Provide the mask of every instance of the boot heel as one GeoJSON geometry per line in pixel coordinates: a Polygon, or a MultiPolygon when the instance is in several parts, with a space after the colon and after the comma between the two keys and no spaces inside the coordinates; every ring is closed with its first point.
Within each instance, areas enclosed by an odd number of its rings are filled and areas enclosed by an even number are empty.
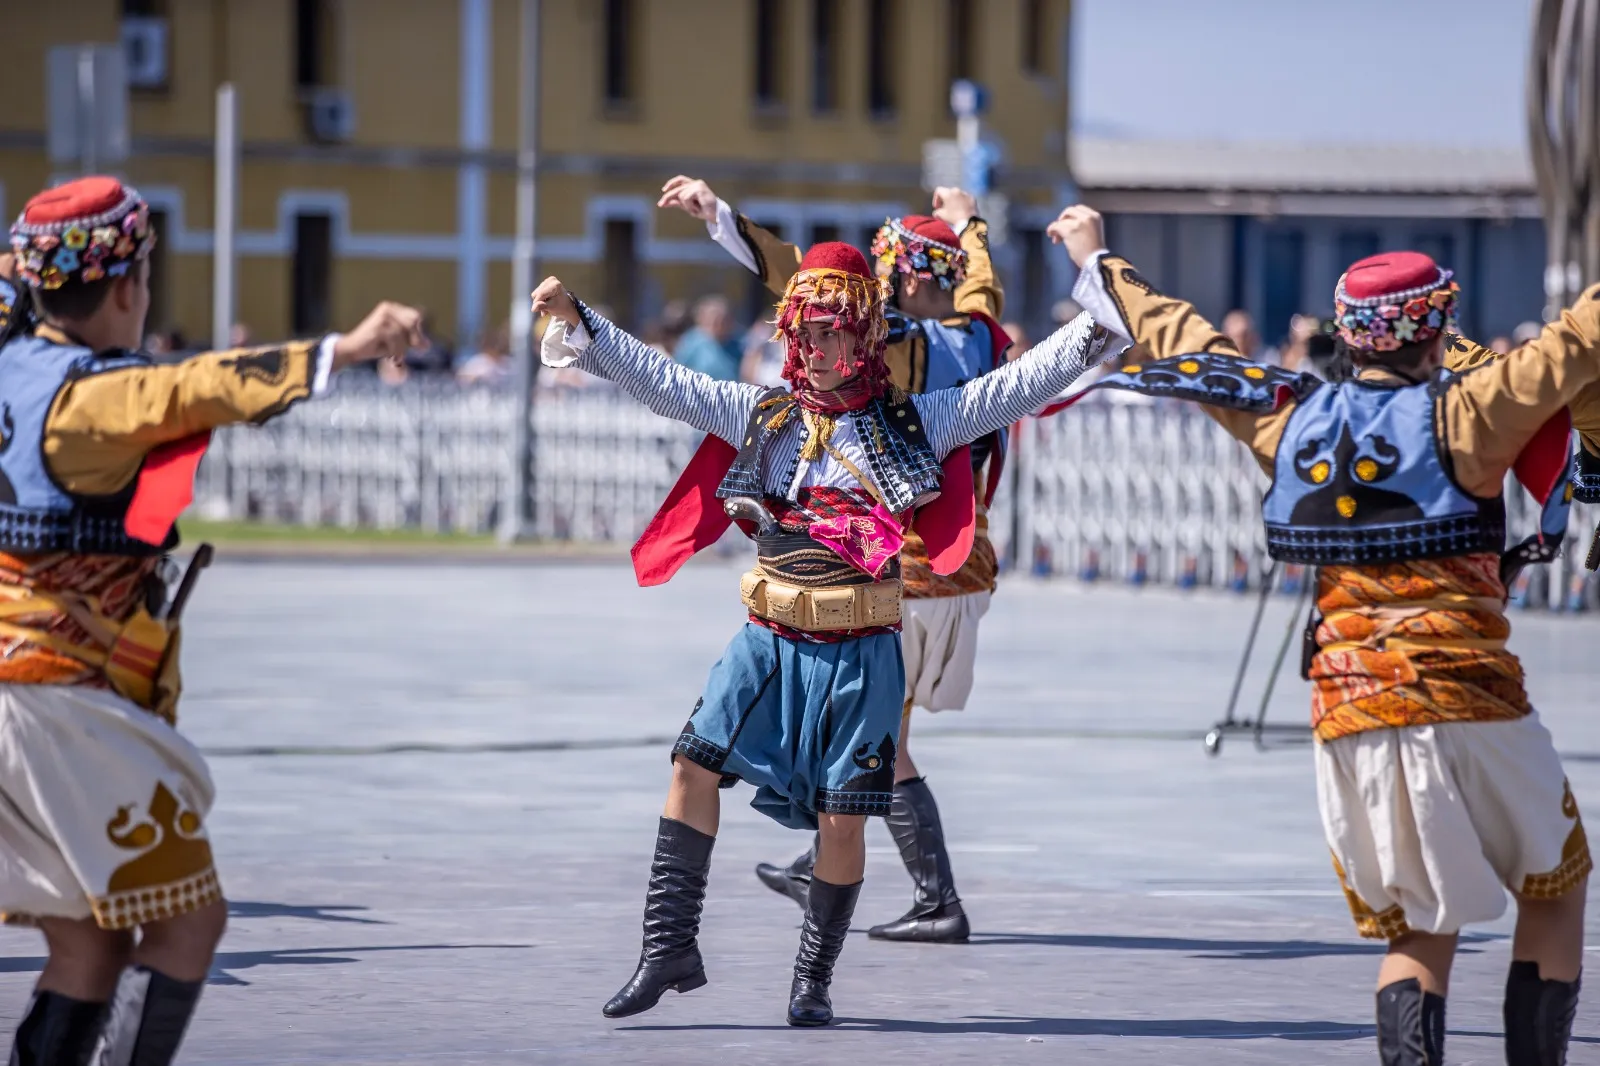
{"type": "Polygon", "coordinates": [[[703,969],[677,982],[672,983],[669,987],[676,992],[684,993],[699,989],[709,982],[703,969]]]}

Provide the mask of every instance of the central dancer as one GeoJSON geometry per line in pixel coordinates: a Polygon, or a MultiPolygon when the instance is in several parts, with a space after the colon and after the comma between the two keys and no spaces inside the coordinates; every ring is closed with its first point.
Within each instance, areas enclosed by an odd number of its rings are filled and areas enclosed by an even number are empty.
{"type": "Polygon", "coordinates": [[[828,986],[852,916],[864,870],[864,819],[890,813],[904,683],[899,633],[901,616],[900,549],[914,520],[935,571],[952,572],[967,559],[977,524],[970,444],[1037,410],[1098,361],[1108,337],[1083,315],[1011,364],[960,387],[909,396],[892,387],[884,356],[886,287],[854,247],[829,241],[809,250],[777,306],[776,327],[787,348],[784,389],[723,382],[676,364],[573,299],[557,279],[547,279],[534,294],[533,309],[562,322],[544,336],[543,361],[603,375],[660,415],[682,420],[709,435],[633,551],[640,584],[662,584],[696,551],[715,542],[734,516],[756,537],[758,562],[740,583],[749,618],[713,668],[702,696],[673,750],[673,776],[658,835],[647,895],[641,956],[634,976],[603,1008],[610,1018],[651,1009],[666,990],[689,991],[707,981],[696,938],[720,808],[719,787],[744,779],[758,788],[751,805],[787,827],[818,829],[819,844],[793,977],[787,1021],[796,1026],[827,1025],[833,1018],[828,986]]]}
{"type": "MultiPolygon", "coordinates": [[[[886,822],[913,883],[912,906],[901,918],[869,927],[870,938],[908,941],[961,942],[969,937],[969,923],[956,890],[937,802],[908,749],[913,704],[934,712],[964,709],[973,685],[979,623],[988,608],[998,571],[995,551],[987,535],[987,506],[999,481],[1005,453],[1004,432],[973,443],[971,451],[978,494],[976,533],[970,555],[954,573],[934,574],[920,538],[909,530],[901,556],[905,625],[902,635],[906,682],[893,800],[886,822]]],[[[932,215],[886,219],[871,243],[875,270],[890,286],[885,357],[892,384],[912,394],[960,385],[1004,364],[1009,341],[998,323],[1004,297],[989,255],[987,222],[977,216],[976,199],[960,188],[942,187],[933,192],[932,215]]],[[[777,295],[783,294],[803,252],[729,207],[704,181],[680,175],[666,183],[658,207],[676,207],[707,223],[709,235],[777,295]]],[[[763,883],[804,907],[817,845],[783,867],[761,862],[756,870],[763,883]]]]}

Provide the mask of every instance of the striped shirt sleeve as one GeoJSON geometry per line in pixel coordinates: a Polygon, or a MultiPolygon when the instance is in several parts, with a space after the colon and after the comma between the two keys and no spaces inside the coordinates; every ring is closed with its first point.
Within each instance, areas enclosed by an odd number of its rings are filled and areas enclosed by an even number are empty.
{"type": "Polygon", "coordinates": [[[581,306],[582,322],[572,328],[554,322],[547,331],[541,353],[542,362],[551,366],[573,366],[611,381],[656,414],[679,421],[738,446],[752,412],[765,391],[760,386],[719,380],[688,368],[627,333],[587,307],[581,306]]]}
{"type": "Polygon", "coordinates": [[[930,446],[941,459],[957,448],[1003,428],[1035,412],[1058,395],[1105,354],[1107,337],[1087,313],[1082,313],[1014,361],[961,386],[910,397],[921,414],[930,446]]]}

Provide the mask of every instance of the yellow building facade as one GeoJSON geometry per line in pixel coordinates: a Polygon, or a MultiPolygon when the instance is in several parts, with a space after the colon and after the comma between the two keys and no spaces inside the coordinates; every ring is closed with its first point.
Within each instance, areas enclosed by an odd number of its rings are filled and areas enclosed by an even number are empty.
{"type": "MultiPolygon", "coordinates": [[[[6,25],[8,56],[0,82],[0,209],[12,218],[32,191],[78,172],[78,164],[49,156],[48,53],[57,46],[120,42],[130,53],[130,157],[109,167],[139,187],[159,213],[158,281],[152,324],[202,339],[210,333],[214,92],[222,82],[236,86],[242,154],[239,200],[238,317],[260,338],[348,325],[380,297],[426,306],[435,331],[464,344],[509,314],[523,0],[73,0],[35,6],[6,25]]],[[[654,209],[658,187],[677,172],[706,177],[729,202],[797,242],[839,237],[862,245],[886,214],[927,209],[920,183],[924,141],[955,136],[947,95],[952,77],[969,76],[990,91],[985,126],[1005,152],[996,186],[1010,198],[1013,241],[1002,257],[1030,275],[1018,297],[1037,303],[1052,294],[1041,231],[1065,189],[1067,0],[540,0],[539,11],[538,267],[635,324],[668,300],[718,291],[753,301],[750,282],[688,217],[654,209]]]]}

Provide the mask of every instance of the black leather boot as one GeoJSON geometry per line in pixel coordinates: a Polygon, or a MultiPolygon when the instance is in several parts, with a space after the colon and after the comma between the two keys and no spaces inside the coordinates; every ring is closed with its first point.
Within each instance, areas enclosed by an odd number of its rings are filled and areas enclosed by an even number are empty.
{"type": "Polygon", "coordinates": [[[1537,962],[1512,961],[1508,975],[1503,1014],[1508,1066],[1565,1066],[1567,1050],[1578,1002],[1581,979],[1568,982],[1541,979],[1537,962]]]}
{"type": "Polygon", "coordinates": [[[964,942],[970,936],[970,927],[955,889],[937,805],[924,779],[919,777],[897,784],[894,789],[891,812],[885,819],[915,886],[911,910],[896,921],[872,927],[868,934],[871,938],[904,941],[941,942],[964,942]]]}
{"type": "Polygon", "coordinates": [[[98,1040],[88,1060],[89,1066],[171,1066],[203,989],[203,982],[178,980],[143,966],[131,966],[123,971],[105,1012],[98,1040]]]}
{"type": "Polygon", "coordinates": [[[861,886],[860,882],[846,886],[835,885],[812,876],[809,888],[806,914],[802,925],[800,947],[795,963],[788,1017],[789,1025],[808,1027],[826,1026],[834,1019],[829,993],[834,967],[847,935],[861,886]]]}
{"type": "Polygon", "coordinates": [[[667,989],[683,993],[707,984],[697,938],[714,837],[701,833],[684,823],[662,817],[646,897],[641,956],[633,977],[602,1009],[605,1017],[618,1018],[637,1014],[654,1007],[667,989]]]}
{"type": "Polygon", "coordinates": [[[1377,1031],[1381,1066],[1442,1066],[1444,1061],[1445,999],[1436,993],[1424,992],[1418,979],[1410,978],[1387,984],[1377,992],[1377,1031]]]}
{"type": "Polygon", "coordinates": [[[18,1027],[9,1060],[10,1066],[83,1066],[99,1030],[99,1025],[105,1003],[78,1000],[51,991],[36,991],[27,1013],[18,1027]]]}
{"type": "Polygon", "coordinates": [[[756,868],[758,879],[772,890],[789,897],[803,909],[807,906],[807,893],[817,852],[817,842],[815,836],[810,849],[796,858],[786,868],[767,863],[759,863],[756,868]]]}

